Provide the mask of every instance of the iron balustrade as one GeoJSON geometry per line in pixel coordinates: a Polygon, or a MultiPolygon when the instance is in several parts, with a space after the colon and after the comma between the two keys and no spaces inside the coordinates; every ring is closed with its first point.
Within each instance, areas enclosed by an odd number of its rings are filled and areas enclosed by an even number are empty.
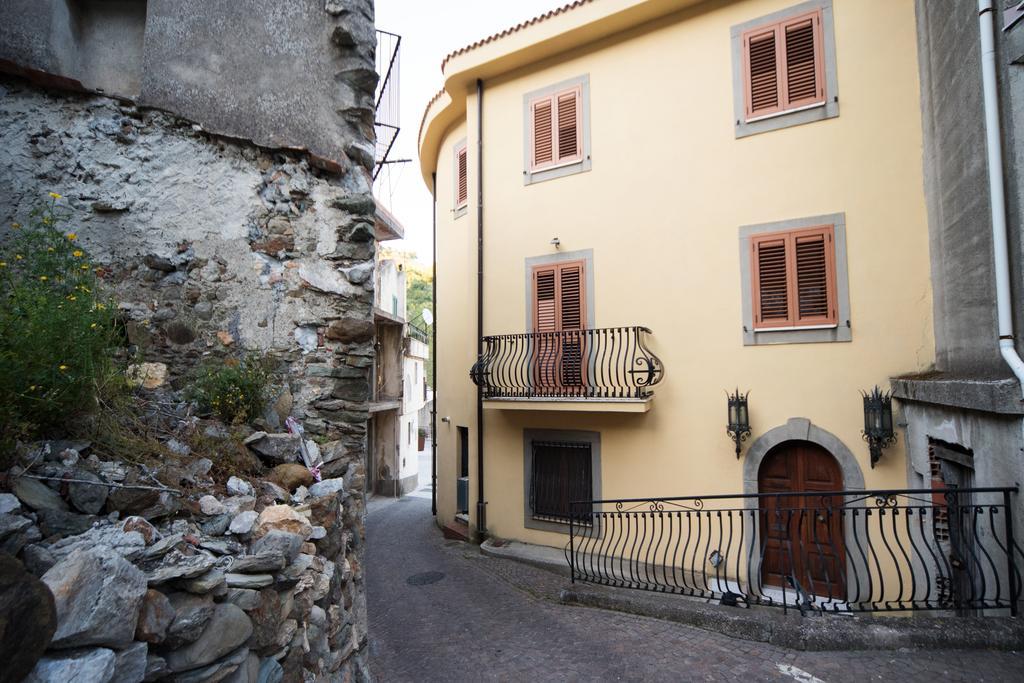
{"type": "Polygon", "coordinates": [[[648,328],[636,326],[487,336],[483,338],[484,351],[469,373],[476,386],[482,387],[484,399],[647,399],[654,393],[650,389],[663,379],[664,373],[662,362],[648,347],[646,337],[651,332],[648,328]]]}
{"type": "Polygon", "coordinates": [[[570,538],[565,550],[573,581],[691,596],[730,605],[782,607],[806,612],[905,612],[915,610],[941,610],[958,615],[1016,613],[1022,593],[1021,550],[1014,537],[1013,503],[1017,488],[964,488],[821,492],[817,491],[669,498],[575,501],[568,519],[570,538]]]}
{"type": "Polygon", "coordinates": [[[407,323],[408,336],[425,344],[429,344],[429,332],[413,323],[407,323]]]}

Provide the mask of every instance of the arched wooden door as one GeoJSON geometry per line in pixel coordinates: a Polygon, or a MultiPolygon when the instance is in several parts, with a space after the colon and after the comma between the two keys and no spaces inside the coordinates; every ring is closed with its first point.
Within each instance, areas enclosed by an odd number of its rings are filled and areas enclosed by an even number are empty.
{"type": "Polygon", "coordinates": [[[842,473],[837,461],[827,450],[811,442],[792,441],[781,444],[770,451],[761,464],[758,476],[759,490],[761,494],[798,492],[802,495],[761,498],[761,529],[763,549],[761,572],[763,584],[801,590],[820,599],[845,600],[845,558],[843,538],[843,520],[837,509],[842,505],[841,497],[815,495],[815,492],[843,491],[842,473]]]}

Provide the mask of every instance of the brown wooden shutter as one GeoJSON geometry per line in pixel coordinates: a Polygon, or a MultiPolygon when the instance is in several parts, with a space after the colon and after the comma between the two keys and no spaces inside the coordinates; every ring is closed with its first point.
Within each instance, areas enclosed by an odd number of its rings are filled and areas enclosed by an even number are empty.
{"type": "Polygon", "coordinates": [[[560,330],[579,330],[584,329],[585,325],[583,317],[583,284],[582,280],[583,272],[582,264],[567,264],[559,269],[560,301],[560,330]]]}
{"type": "Polygon", "coordinates": [[[795,232],[792,237],[795,254],[795,275],[797,294],[797,305],[795,324],[833,324],[837,322],[834,262],[833,227],[828,226],[811,230],[795,232]]]}
{"type": "Polygon", "coordinates": [[[584,261],[573,261],[565,263],[536,267],[533,272],[533,285],[534,331],[541,332],[584,329],[586,325],[585,292],[585,276],[584,261]]]}
{"type": "Polygon", "coordinates": [[[463,208],[469,201],[469,169],[466,162],[466,147],[462,147],[456,154],[456,162],[458,166],[459,185],[457,191],[456,208],[463,208]]]}
{"type": "Polygon", "coordinates": [[[744,39],[746,88],[746,116],[751,118],[770,114],[781,110],[781,57],[777,25],[746,33],[744,39]]]}
{"type": "Polygon", "coordinates": [[[552,98],[544,98],[533,102],[532,163],[534,168],[550,163],[554,160],[553,104],[552,98]]]}
{"type": "Polygon", "coordinates": [[[569,92],[557,96],[558,152],[558,162],[571,160],[580,156],[580,124],[579,120],[580,108],[580,88],[575,88],[569,92]]]}
{"type": "Polygon", "coordinates": [[[754,320],[755,327],[783,326],[791,324],[792,320],[790,313],[792,297],[788,263],[789,255],[788,241],[785,235],[771,235],[769,236],[757,236],[752,239],[752,265],[754,320]]]}
{"type": "Polygon", "coordinates": [[[556,291],[557,268],[553,267],[537,268],[534,272],[534,326],[536,332],[552,332],[558,330],[558,317],[556,291]]]}
{"type": "Polygon", "coordinates": [[[821,42],[821,19],[819,11],[782,23],[782,33],[784,37],[785,69],[785,92],[784,103],[787,108],[804,106],[824,100],[823,67],[823,52],[821,42]]]}
{"type": "Polygon", "coordinates": [[[836,324],[838,320],[835,266],[834,225],[759,235],[751,238],[752,256],[752,278],[753,320],[755,328],[764,328],[836,324]]]}

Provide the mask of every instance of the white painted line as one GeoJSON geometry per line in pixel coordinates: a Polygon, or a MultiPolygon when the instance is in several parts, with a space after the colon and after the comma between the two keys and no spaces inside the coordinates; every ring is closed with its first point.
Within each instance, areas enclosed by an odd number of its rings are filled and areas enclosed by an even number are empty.
{"type": "Polygon", "coordinates": [[[794,666],[788,664],[776,663],[778,669],[782,674],[790,677],[802,683],[824,683],[826,682],[805,671],[794,666]]]}

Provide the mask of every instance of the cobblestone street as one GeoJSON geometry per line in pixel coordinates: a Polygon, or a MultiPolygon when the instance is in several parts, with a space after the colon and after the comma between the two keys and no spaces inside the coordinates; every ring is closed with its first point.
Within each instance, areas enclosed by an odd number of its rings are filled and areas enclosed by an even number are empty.
{"type": "Polygon", "coordinates": [[[738,680],[822,681],[917,680],[1009,681],[1024,678],[1024,656],[1020,653],[964,651],[818,652],[789,651],[655,619],[560,604],[547,599],[565,580],[545,571],[479,555],[474,546],[444,540],[432,521],[429,499],[408,497],[399,501],[379,500],[371,502],[367,525],[367,581],[372,670],[379,681],[471,681],[738,680]],[[527,593],[515,585],[536,585],[527,593]]]}

